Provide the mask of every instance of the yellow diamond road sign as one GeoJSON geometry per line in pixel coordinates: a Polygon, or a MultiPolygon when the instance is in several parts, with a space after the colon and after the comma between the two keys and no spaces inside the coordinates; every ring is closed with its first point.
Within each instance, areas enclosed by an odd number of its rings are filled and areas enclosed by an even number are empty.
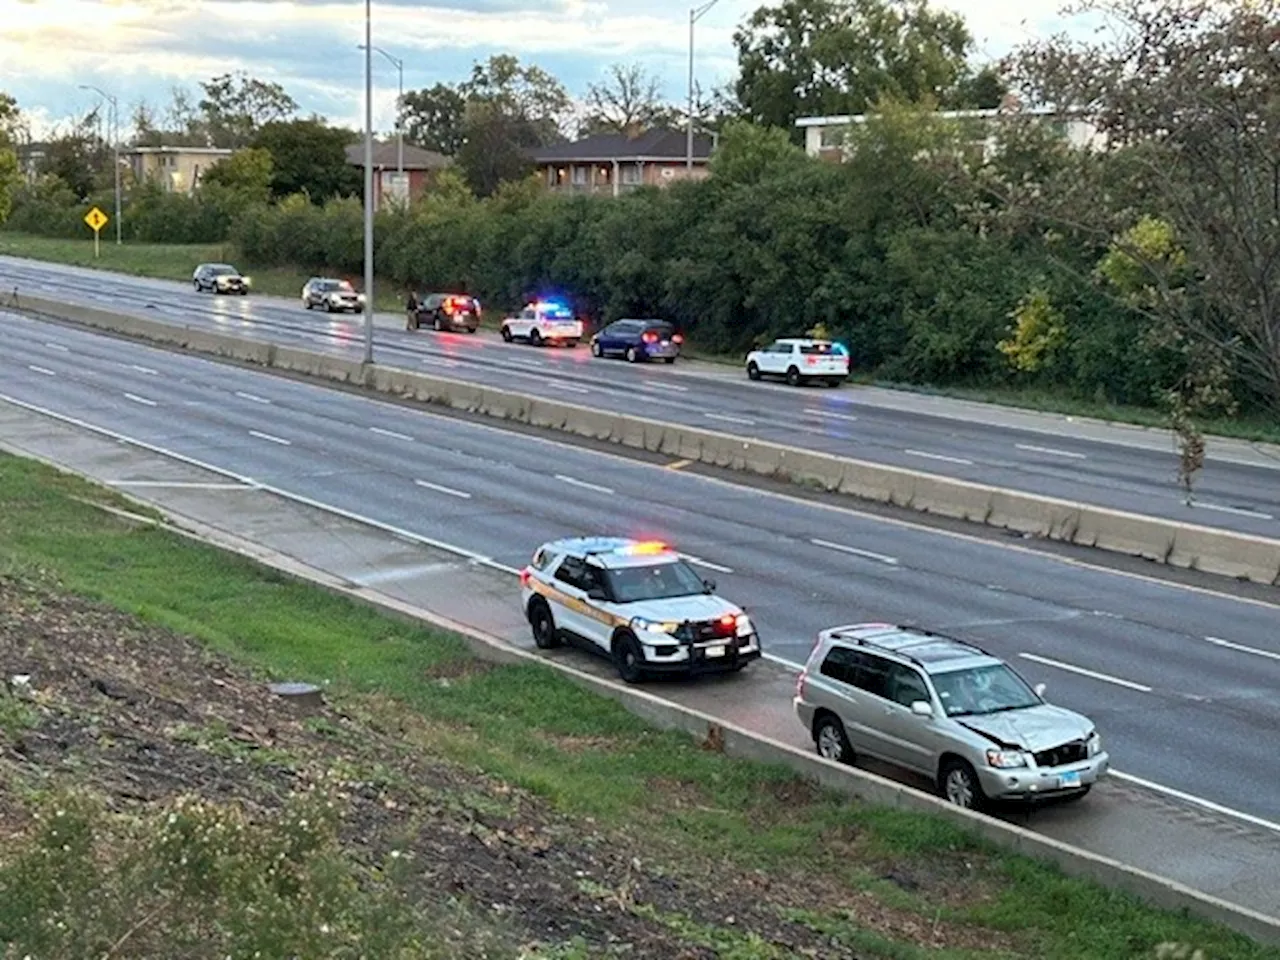
{"type": "Polygon", "coordinates": [[[96,206],[88,212],[84,218],[84,222],[92,229],[96,232],[100,231],[108,222],[108,217],[96,206]]]}

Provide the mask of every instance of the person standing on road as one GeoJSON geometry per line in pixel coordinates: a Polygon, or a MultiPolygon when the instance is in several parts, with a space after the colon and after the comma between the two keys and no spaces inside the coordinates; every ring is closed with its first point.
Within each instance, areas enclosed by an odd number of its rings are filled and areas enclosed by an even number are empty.
{"type": "Polygon", "coordinates": [[[406,305],[406,312],[407,316],[406,329],[416,329],[417,323],[417,313],[419,302],[414,288],[410,287],[408,293],[406,305]]]}

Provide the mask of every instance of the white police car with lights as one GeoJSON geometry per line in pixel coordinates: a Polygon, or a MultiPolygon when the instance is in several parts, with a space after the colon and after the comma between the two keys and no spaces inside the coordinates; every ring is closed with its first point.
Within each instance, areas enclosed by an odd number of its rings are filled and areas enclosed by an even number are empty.
{"type": "Polygon", "coordinates": [[[581,320],[575,318],[572,310],[564,303],[552,299],[528,303],[516,316],[504,319],[500,331],[503,341],[524,340],[534,346],[542,346],[548,344],[563,344],[571,347],[576,346],[583,336],[583,325],[581,320]]]}
{"type": "Polygon", "coordinates": [[[568,639],[611,657],[623,680],[634,684],[650,674],[692,674],[737,671],[762,655],[754,624],[741,608],[714,594],[715,584],[702,578],[676,551],[662,543],[613,537],[564,538],[542,545],[520,573],[522,602],[537,646],[547,650],[568,639]]]}

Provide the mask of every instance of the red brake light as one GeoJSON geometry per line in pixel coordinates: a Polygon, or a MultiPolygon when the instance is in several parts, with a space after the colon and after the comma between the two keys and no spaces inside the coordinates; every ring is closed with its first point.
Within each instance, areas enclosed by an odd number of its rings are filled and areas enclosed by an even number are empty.
{"type": "Polygon", "coordinates": [[[680,344],[684,343],[684,339],[682,335],[676,332],[671,338],[673,343],[680,344]]]}
{"type": "Polygon", "coordinates": [[[646,331],[642,336],[642,340],[646,343],[653,343],[657,341],[658,337],[656,333],[652,331],[646,331]]]}

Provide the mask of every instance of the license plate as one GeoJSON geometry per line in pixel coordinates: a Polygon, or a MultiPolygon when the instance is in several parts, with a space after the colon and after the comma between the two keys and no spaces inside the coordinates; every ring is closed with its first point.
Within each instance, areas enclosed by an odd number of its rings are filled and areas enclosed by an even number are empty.
{"type": "Polygon", "coordinates": [[[707,647],[704,652],[706,657],[711,658],[721,657],[725,656],[727,646],[721,645],[707,647]]]}
{"type": "Polygon", "coordinates": [[[1060,774],[1058,778],[1058,783],[1060,788],[1066,788],[1077,787],[1081,785],[1080,773],[1075,771],[1060,774]]]}

